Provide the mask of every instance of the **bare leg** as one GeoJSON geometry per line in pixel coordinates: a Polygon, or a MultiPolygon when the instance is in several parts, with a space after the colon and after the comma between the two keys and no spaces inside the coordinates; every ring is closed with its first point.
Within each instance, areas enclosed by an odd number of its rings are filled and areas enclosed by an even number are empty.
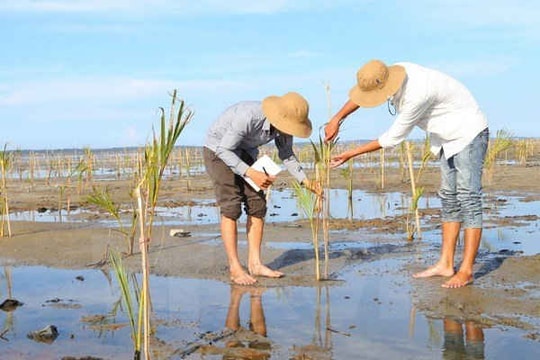
{"type": "Polygon", "coordinates": [[[243,268],[238,258],[237,243],[237,221],[221,215],[221,233],[229,265],[231,280],[235,283],[241,285],[250,285],[255,283],[256,279],[249,275],[243,268]]]}
{"type": "Polygon", "coordinates": [[[243,294],[248,290],[242,287],[234,284],[231,287],[230,302],[226,319],[225,324],[226,327],[232,330],[238,330],[240,327],[240,323],[239,308],[243,294]]]}
{"type": "Polygon", "coordinates": [[[413,274],[413,278],[423,278],[435,276],[452,276],[454,273],[454,259],[455,249],[460,230],[460,222],[442,222],[442,245],[440,258],[436,264],[423,271],[413,274]]]}
{"type": "Polygon", "coordinates": [[[484,340],[484,335],[483,330],[482,328],[471,321],[467,321],[465,324],[466,332],[466,339],[469,343],[469,341],[476,342],[483,342],[484,340]]]}
{"type": "Polygon", "coordinates": [[[444,318],[443,322],[444,332],[446,333],[457,334],[461,336],[463,333],[463,328],[461,324],[454,320],[449,318],[444,318]]]}
{"type": "Polygon", "coordinates": [[[441,286],[448,288],[457,288],[465,286],[473,282],[473,267],[480,243],[482,231],[482,228],[467,228],[464,232],[464,251],[462,263],[457,273],[441,286]]]}
{"type": "Polygon", "coordinates": [[[258,287],[251,287],[250,304],[250,329],[256,333],[262,336],[266,337],[267,333],[266,330],[265,317],[262,304],[262,294],[265,289],[258,287]]]}
{"type": "Polygon", "coordinates": [[[250,274],[254,276],[261,276],[275,278],[283,277],[281,276],[285,275],[281,272],[273,270],[264,265],[261,260],[261,247],[263,235],[264,223],[264,219],[248,216],[247,223],[247,235],[249,247],[248,258],[248,269],[250,274]]]}

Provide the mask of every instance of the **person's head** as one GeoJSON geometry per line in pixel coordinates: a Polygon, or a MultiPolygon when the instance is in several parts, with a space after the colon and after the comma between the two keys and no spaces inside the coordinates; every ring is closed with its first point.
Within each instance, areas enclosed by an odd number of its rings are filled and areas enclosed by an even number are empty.
{"type": "Polygon", "coordinates": [[[400,65],[386,66],[381,60],[371,60],[362,66],[357,73],[357,84],[350,90],[349,95],[352,102],[362,107],[375,107],[385,102],[399,90],[402,85],[406,75],[405,69],[400,65]]]}
{"type": "Polygon", "coordinates": [[[262,108],[264,114],[272,126],[281,132],[301,138],[307,138],[311,135],[312,129],[312,124],[308,117],[309,109],[308,101],[299,94],[295,92],[289,92],[282,96],[267,96],[262,102],[262,108]]]}

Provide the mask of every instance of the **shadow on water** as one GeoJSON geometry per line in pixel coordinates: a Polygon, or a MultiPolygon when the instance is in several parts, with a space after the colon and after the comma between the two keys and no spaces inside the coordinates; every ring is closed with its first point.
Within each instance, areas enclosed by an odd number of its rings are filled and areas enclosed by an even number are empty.
{"type": "MultiPolygon", "coordinates": [[[[540,355],[539,344],[523,339],[523,331],[518,329],[476,328],[483,332],[483,344],[473,343],[479,336],[469,324],[453,324],[450,319],[431,319],[414,311],[407,274],[399,271],[410,259],[409,255],[383,259],[374,254],[361,252],[354,255],[371,259],[340,275],[342,282],[311,287],[238,287],[216,281],[153,276],[151,280],[155,335],[152,342],[156,359],[351,359],[359,358],[374,359],[406,358],[417,359],[451,358],[449,354],[484,353],[485,357],[532,359],[540,355]],[[380,268],[386,269],[381,277],[380,268]]],[[[2,359],[58,359],[69,356],[77,357],[90,356],[106,359],[132,359],[133,351],[127,318],[121,306],[118,286],[109,273],[96,270],[63,270],[40,267],[6,267],[7,271],[0,279],[0,299],[16,299],[24,304],[8,311],[0,311],[0,352],[2,359]],[[58,336],[49,343],[36,341],[28,337],[30,333],[52,325],[58,329],[58,336]]]]}
{"type": "MultiPolygon", "coordinates": [[[[357,243],[338,245],[340,244],[331,244],[329,248],[329,259],[334,259],[343,257],[347,260],[358,260],[360,259],[368,261],[377,259],[384,254],[390,254],[394,252],[402,252],[410,248],[410,245],[400,245],[385,244],[369,247],[358,247],[357,243]]],[[[271,268],[280,269],[292,265],[313,259],[314,259],[314,253],[313,249],[292,249],[286,251],[272,261],[268,266],[271,268]]],[[[321,247],[321,254],[323,250],[321,247]]]]}

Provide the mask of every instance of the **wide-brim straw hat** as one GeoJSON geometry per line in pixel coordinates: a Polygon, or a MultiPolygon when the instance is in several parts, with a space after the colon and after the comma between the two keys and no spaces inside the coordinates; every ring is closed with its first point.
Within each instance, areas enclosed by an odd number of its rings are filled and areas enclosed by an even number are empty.
{"type": "Polygon", "coordinates": [[[302,138],[308,138],[312,132],[312,123],[308,117],[309,111],[309,105],[305,98],[295,92],[289,92],[282,96],[267,96],[262,102],[262,109],[264,114],[271,124],[280,131],[287,134],[302,138]]]}
{"type": "Polygon", "coordinates": [[[398,91],[402,85],[406,75],[405,68],[399,65],[387,66],[380,60],[371,60],[359,69],[357,73],[357,84],[351,88],[349,95],[350,99],[356,104],[362,107],[374,107],[383,103],[398,91]]]}

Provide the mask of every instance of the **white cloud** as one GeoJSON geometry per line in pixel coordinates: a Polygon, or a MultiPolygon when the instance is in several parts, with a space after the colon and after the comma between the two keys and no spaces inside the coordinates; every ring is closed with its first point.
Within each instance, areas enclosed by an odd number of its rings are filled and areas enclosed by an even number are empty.
{"type": "Polygon", "coordinates": [[[450,26],[457,30],[454,26],[460,26],[459,30],[482,27],[491,28],[496,28],[503,27],[509,30],[523,31],[527,33],[540,31],[540,2],[532,0],[516,0],[512,1],[502,0],[477,0],[473,1],[467,0],[417,0],[419,1],[404,2],[399,5],[411,18],[418,18],[422,21],[428,21],[431,25],[440,26],[450,26]]]}
{"type": "Polygon", "coordinates": [[[292,52],[288,54],[287,54],[289,58],[302,59],[312,58],[317,57],[322,55],[321,53],[313,51],[307,50],[297,50],[299,51],[292,52]]]}
{"type": "Polygon", "coordinates": [[[468,77],[493,77],[508,71],[519,62],[517,60],[510,58],[491,58],[489,59],[481,59],[457,61],[440,62],[429,65],[432,67],[459,78],[468,77]]]}
{"type": "Polygon", "coordinates": [[[0,90],[0,106],[23,106],[39,104],[58,103],[68,105],[72,102],[110,103],[130,101],[157,96],[161,96],[176,88],[182,93],[197,92],[229,91],[234,88],[242,88],[246,86],[242,83],[218,80],[202,80],[180,81],[124,78],[118,77],[110,78],[84,78],[65,80],[56,80],[20,83],[8,86],[4,84],[0,90]]]}
{"type": "MultiPolygon", "coordinates": [[[[191,15],[195,14],[220,13],[272,13],[292,11],[319,10],[344,6],[356,6],[360,1],[356,0],[261,0],[257,1],[249,0],[231,0],[227,1],[219,0],[45,0],[41,1],[31,0],[0,0],[0,10],[24,12],[100,12],[117,11],[127,13],[171,13],[191,15]]],[[[363,3],[373,0],[367,0],[363,3]]]]}

